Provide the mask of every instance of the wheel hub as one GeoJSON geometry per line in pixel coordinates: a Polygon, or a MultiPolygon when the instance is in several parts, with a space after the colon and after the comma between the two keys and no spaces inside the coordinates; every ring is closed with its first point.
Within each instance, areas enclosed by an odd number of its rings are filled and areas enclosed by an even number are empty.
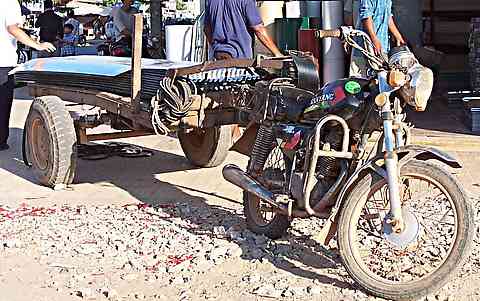
{"type": "Polygon", "coordinates": [[[382,224],[383,226],[383,237],[393,245],[398,248],[405,248],[417,239],[419,235],[420,231],[420,224],[416,216],[406,208],[404,207],[402,211],[404,223],[404,228],[402,232],[398,233],[395,232],[392,225],[389,221],[389,217],[385,217],[382,224]]]}

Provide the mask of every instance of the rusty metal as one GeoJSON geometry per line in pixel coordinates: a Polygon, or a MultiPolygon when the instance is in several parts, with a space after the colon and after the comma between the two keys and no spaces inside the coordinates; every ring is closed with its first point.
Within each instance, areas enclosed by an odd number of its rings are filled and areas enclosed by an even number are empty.
{"type": "Polygon", "coordinates": [[[156,134],[152,131],[140,130],[134,130],[132,131],[127,131],[112,133],[107,133],[93,134],[87,135],[87,138],[89,142],[93,141],[108,140],[114,139],[131,138],[136,137],[153,135],[156,134]]]}
{"type": "Polygon", "coordinates": [[[59,97],[63,100],[79,104],[86,104],[100,107],[113,114],[118,115],[131,120],[135,120],[136,123],[147,129],[152,129],[150,114],[142,111],[137,113],[132,104],[131,99],[127,97],[123,97],[110,93],[98,91],[63,87],[36,85],[30,85],[30,94],[34,97],[46,96],[51,95],[55,95],[59,97]]]}
{"type": "Polygon", "coordinates": [[[29,135],[31,148],[31,155],[32,159],[41,170],[45,170],[48,168],[48,164],[50,149],[51,148],[48,131],[45,126],[44,121],[38,115],[32,122],[30,130],[32,135],[29,135]]]}
{"type": "Polygon", "coordinates": [[[342,164],[340,173],[337,179],[333,185],[330,188],[323,196],[321,200],[315,205],[313,209],[317,215],[317,212],[321,212],[327,208],[332,206],[334,205],[336,200],[334,196],[339,192],[340,186],[346,179],[348,175],[348,166],[347,162],[343,161],[342,161],[341,165],[342,164]]]}
{"type": "Polygon", "coordinates": [[[200,119],[198,112],[189,112],[188,116],[185,117],[181,119],[180,123],[182,128],[189,128],[191,129],[198,128],[201,126],[200,119]]]}
{"type": "Polygon", "coordinates": [[[80,144],[87,144],[88,142],[88,137],[86,132],[86,128],[84,127],[75,126],[75,130],[77,138],[77,143],[80,144]]]}
{"type": "Polygon", "coordinates": [[[246,126],[248,124],[249,120],[250,113],[245,111],[234,108],[219,108],[205,111],[205,118],[201,125],[204,127],[212,127],[226,125],[232,125],[237,124],[242,126],[246,126]]]}
{"type": "Polygon", "coordinates": [[[273,207],[277,209],[284,214],[288,214],[288,208],[283,204],[277,202],[275,194],[270,191],[257,181],[250,176],[237,166],[231,164],[225,166],[222,171],[223,177],[228,181],[233,184],[254,195],[261,200],[266,202],[273,207]]]}
{"type": "Polygon", "coordinates": [[[167,74],[170,77],[174,78],[178,76],[184,76],[197,73],[218,69],[235,67],[242,68],[254,67],[258,68],[262,68],[281,69],[285,67],[285,63],[292,62],[292,60],[290,57],[278,59],[262,59],[258,60],[248,59],[237,59],[214,61],[208,61],[202,64],[196,65],[195,66],[181,67],[169,70],[167,74]]]}
{"type": "Polygon", "coordinates": [[[240,139],[236,141],[234,145],[232,146],[230,150],[236,151],[244,155],[249,156],[250,156],[251,153],[256,140],[258,130],[260,125],[257,123],[252,123],[247,126],[247,127],[240,139]]]}

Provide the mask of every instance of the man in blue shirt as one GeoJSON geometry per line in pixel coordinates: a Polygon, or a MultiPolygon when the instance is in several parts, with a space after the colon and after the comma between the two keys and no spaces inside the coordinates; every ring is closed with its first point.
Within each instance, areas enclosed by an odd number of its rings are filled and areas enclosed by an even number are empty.
{"type": "MultiPolygon", "coordinates": [[[[405,42],[394,21],[392,13],[392,0],[360,0],[359,17],[357,28],[367,33],[375,46],[375,49],[368,49],[378,55],[387,55],[390,48],[389,33],[391,33],[396,42],[396,46],[404,45],[405,42]]],[[[367,75],[368,62],[358,51],[354,51],[352,55],[352,61],[350,69],[350,76],[355,76],[366,77],[367,75]]]]}
{"type": "Polygon", "coordinates": [[[252,33],[254,33],[263,44],[276,56],[281,56],[282,54],[268,34],[263,24],[256,6],[255,0],[207,0],[206,7],[204,24],[206,37],[214,53],[214,57],[218,60],[225,59],[253,58],[252,43],[252,33]]]}

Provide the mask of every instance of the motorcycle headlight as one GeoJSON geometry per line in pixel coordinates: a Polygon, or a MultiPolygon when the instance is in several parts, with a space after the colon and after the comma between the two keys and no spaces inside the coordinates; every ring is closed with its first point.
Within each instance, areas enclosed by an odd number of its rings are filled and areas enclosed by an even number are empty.
{"type": "Polygon", "coordinates": [[[395,47],[391,49],[389,56],[389,63],[391,66],[395,66],[399,68],[404,68],[408,70],[418,63],[418,61],[415,56],[410,50],[407,46],[398,46],[400,47],[395,47]]]}
{"type": "Polygon", "coordinates": [[[414,107],[416,111],[425,111],[427,104],[432,92],[433,86],[433,79],[434,81],[433,73],[430,69],[423,66],[419,64],[415,64],[408,72],[410,79],[400,90],[400,93],[406,102],[410,105],[414,107]]]}

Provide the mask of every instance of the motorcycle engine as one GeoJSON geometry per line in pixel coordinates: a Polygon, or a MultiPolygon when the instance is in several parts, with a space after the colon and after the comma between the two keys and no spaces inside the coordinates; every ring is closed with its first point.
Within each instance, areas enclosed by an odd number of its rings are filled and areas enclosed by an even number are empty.
{"type": "MultiPolygon", "coordinates": [[[[317,164],[316,171],[316,179],[317,181],[311,194],[310,203],[313,208],[322,198],[335,181],[338,175],[340,167],[340,163],[336,158],[330,157],[320,157],[317,164]]],[[[297,167],[291,178],[291,192],[293,197],[297,202],[299,208],[305,208],[305,204],[303,202],[303,171],[309,167],[305,165],[305,152],[301,153],[297,154],[297,161],[298,159],[297,167]]],[[[321,147],[324,149],[333,149],[338,150],[341,146],[342,133],[339,127],[330,127],[327,134],[326,134],[321,147]]]]}

